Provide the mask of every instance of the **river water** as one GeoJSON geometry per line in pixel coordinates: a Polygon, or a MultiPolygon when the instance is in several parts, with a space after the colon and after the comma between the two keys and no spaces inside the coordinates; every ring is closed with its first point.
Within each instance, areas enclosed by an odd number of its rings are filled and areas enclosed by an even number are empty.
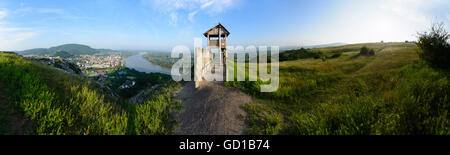
{"type": "Polygon", "coordinates": [[[125,66],[129,68],[134,69],[140,72],[151,73],[161,73],[170,75],[171,70],[167,68],[164,68],[158,65],[152,63],[142,57],[145,53],[140,53],[140,54],[132,56],[129,57],[124,59],[125,63],[125,66]]]}

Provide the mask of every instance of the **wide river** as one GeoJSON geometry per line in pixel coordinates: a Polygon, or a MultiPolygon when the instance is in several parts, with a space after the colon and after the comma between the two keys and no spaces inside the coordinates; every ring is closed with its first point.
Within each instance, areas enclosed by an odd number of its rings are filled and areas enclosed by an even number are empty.
{"type": "Polygon", "coordinates": [[[161,67],[161,66],[154,64],[142,57],[145,53],[140,53],[140,54],[128,57],[129,58],[125,58],[125,65],[126,67],[134,69],[141,72],[150,73],[161,73],[170,75],[170,69],[161,67]]]}

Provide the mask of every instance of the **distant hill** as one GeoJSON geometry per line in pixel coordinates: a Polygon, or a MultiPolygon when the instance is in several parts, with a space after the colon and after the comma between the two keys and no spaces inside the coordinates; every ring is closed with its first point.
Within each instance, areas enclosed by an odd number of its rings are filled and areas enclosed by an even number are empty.
{"type": "Polygon", "coordinates": [[[339,46],[348,45],[345,43],[331,43],[329,44],[314,45],[308,46],[287,46],[283,47],[280,49],[281,51],[292,50],[303,48],[307,48],[305,49],[312,48],[317,48],[332,47],[339,46]]]}
{"type": "Polygon", "coordinates": [[[57,51],[52,54],[50,55],[56,57],[58,56],[62,58],[67,58],[75,56],[74,55],[68,52],[64,51],[57,51]]]}
{"type": "Polygon", "coordinates": [[[66,44],[58,46],[49,48],[48,49],[44,48],[39,48],[22,51],[18,52],[19,54],[24,55],[58,55],[63,54],[61,55],[66,56],[73,55],[71,56],[84,55],[89,55],[107,51],[112,51],[114,50],[102,49],[95,49],[85,45],[77,44],[66,44]],[[57,53],[60,52],[63,51],[63,53],[57,53]]]}
{"type": "Polygon", "coordinates": [[[109,49],[96,49],[96,51],[101,52],[107,52],[105,53],[112,52],[117,52],[117,51],[109,49]]]}
{"type": "Polygon", "coordinates": [[[53,52],[48,49],[44,48],[34,48],[36,49],[31,49],[23,51],[16,52],[23,55],[43,55],[50,54],[53,52]]]}
{"type": "Polygon", "coordinates": [[[94,54],[98,52],[97,50],[85,45],[75,44],[64,44],[66,45],[62,45],[50,48],[49,50],[52,51],[65,51],[71,54],[76,55],[94,54]]]}

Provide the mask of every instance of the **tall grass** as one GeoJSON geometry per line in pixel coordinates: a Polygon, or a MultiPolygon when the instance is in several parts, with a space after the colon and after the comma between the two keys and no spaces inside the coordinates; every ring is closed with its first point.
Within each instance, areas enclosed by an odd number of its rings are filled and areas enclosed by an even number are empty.
{"type": "Polygon", "coordinates": [[[181,87],[179,83],[174,84],[170,84],[161,90],[157,95],[153,95],[150,99],[142,104],[136,105],[130,105],[129,107],[133,112],[131,118],[133,122],[133,128],[132,134],[143,135],[162,135],[173,134],[174,130],[177,125],[175,120],[171,117],[171,113],[175,110],[179,110],[181,106],[181,101],[172,99],[171,92],[181,87]]]}
{"type": "Polygon", "coordinates": [[[240,88],[255,98],[255,103],[246,105],[245,109],[249,114],[247,120],[249,134],[274,134],[329,135],[388,134],[450,134],[448,110],[450,109],[449,94],[449,71],[434,69],[418,59],[416,52],[417,48],[414,44],[392,43],[390,44],[369,44],[351,45],[340,47],[313,49],[316,51],[331,52],[341,49],[355,49],[345,51],[340,58],[323,61],[312,59],[305,59],[280,63],[280,87],[276,92],[270,93],[251,92],[246,86],[249,82],[229,82],[228,86],[234,86],[240,88]],[[378,51],[374,57],[354,57],[363,45],[378,51]],[[279,130],[276,132],[265,132],[272,129],[279,130]]]}
{"type": "Polygon", "coordinates": [[[44,65],[26,60],[17,55],[4,53],[0,53],[0,82],[5,86],[7,90],[1,92],[7,92],[9,102],[14,111],[23,113],[26,118],[32,121],[32,127],[28,133],[49,135],[53,134],[98,135],[118,135],[138,133],[139,134],[169,134],[167,131],[172,129],[172,122],[166,123],[162,123],[169,119],[168,114],[169,107],[172,107],[169,92],[180,86],[175,83],[169,85],[170,90],[162,90],[156,100],[147,101],[145,104],[133,106],[109,98],[102,94],[103,90],[98,89],[98,87],[87,79],[79,76],[66,74],[44,65]]]}
{"type": "Polygon", "coordinates": [[[363,95],[357,96],[353,94],[342,97],[333,98],[326,102],[320,103],[317,107],[306,112],[295,113],[289,118],[293,124],[293,126],[290,132],[298,134],[379,134],[387,135],[396,134],[450,134],[450,126],[448,113],[450,102],[448,96],[450,89],[448,74],[435,71],[430,68],[422,62],[418,62],[410,65],[398,72],[386,73],[393,77],[396,82],[391,84],[393,89],[387,92],[364,93],[363,95]]]}

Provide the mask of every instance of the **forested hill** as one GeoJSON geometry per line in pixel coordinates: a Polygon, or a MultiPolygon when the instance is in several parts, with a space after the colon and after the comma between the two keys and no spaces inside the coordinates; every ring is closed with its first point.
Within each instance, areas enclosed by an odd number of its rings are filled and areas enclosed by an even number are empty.
{"type": "Polygon", "coordinates": [[[88,55],[95,54],[106,50],[104,49],[95,49],[85,45],[77,44],[66,44],[58,46],[49,48],[39,48],[22,51],[16,52],[23,55],[50,55],[63,51],[69,53],[67,54],[76,55],[88,55]]]}

